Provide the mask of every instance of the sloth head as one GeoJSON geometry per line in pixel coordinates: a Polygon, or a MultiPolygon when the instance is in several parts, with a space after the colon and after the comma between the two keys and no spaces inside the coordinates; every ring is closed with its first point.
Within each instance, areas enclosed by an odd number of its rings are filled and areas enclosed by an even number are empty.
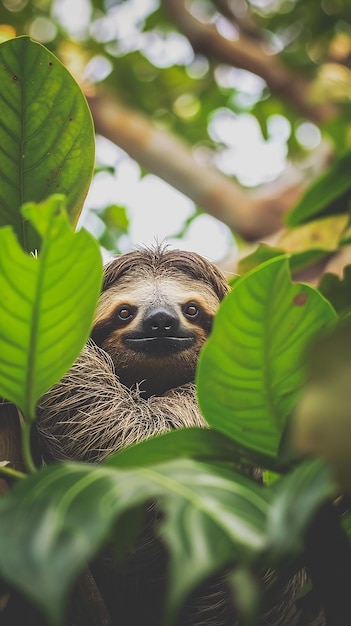
{"type": "Polygon", "coordinates": [[[221,272],[213,265],[197,254],[178,250],[169,250],[158,247],[154,249],[142,249],[116,257],[105,268],[103,289],[97,308],[92,334],[93,340],[109,354],[114,363],[116,373],[124,385],[131,387],[137,384],[144,396],[159,395],[170,389],[194,380],[196,364],[200,350],[210,333],[212,322],[220,301],[229,289],[221,272]]]}

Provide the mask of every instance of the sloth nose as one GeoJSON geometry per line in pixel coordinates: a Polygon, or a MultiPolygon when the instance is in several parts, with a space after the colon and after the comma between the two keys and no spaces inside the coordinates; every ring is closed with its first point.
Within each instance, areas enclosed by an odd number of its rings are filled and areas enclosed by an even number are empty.
{"type": "Polygon", "coordinates": [[[177,316],[170,310],[164,307],[158,307],[152,309],[148,312],[146,314],[143,321],[143,329],[148,336],[157,337],[162,337],[173,336],[179,327],[179,321],[177,316]]]}

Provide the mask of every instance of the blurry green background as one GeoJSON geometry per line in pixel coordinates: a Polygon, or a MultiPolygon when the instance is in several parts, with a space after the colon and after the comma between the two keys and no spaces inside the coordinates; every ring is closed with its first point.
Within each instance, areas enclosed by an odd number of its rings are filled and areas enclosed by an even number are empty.
{"type": "Polygon", "coordinates": [[[100,241],[106,258],[113,252],[125,251],[137,244],[147,244],[166,239],[173,245],[196,250],[234,269],[237,250],[248,240],[257,241],[273,235],[282,227],[284,214],[299,198],[308,183],[327,167],[331,159],[349,149],[351,142],[351,5],[348,0],[324,0],[318,3],[299,0],[107,0],[31,0],[2,0],[0,10],[0,35],[2,40],[26,33],[52,50],[76,77],[91,105],[97,132],[95,176],[80,220],[100,241]],[[105,121],[107,107],[115,107],[115,116],[105,121]]]}

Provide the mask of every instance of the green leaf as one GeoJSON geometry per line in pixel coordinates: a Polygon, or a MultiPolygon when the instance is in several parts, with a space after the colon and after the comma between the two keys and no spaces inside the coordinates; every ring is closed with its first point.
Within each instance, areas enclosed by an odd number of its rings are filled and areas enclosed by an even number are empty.
{"type": "Polygon", "coordinates": [[[338,313],[344,315],[351,312],[351,265],[346,265],[343,270],[343,279],[339,278],[337,275],[330,273],[325,273],[323,276],[319,286],[321,293],[331,302],[338,313]]]}
{"type": "Polygon", "coordinates": [[[172,617],[183,603],[190,590],[214,573],[233,563],[251,564],[261,554],[265,547],[265,529],[269,507],[268,494],[263,488],[247,478],[223,468],[187,461],[180,463],[176,461],[163,465],[163,481],[165,493],[169,492],[174,497],[162,498],[162,505],[166,515],[166,520],[160,530],[161,535],[167,543],[171,553],[171,566],[168,589],[167,616],[172,617]]]}
{"type": "Polygon", "coordinates": [[[321,328],[329,325],[337,318],[333,308],[313,287],[301,284],[292,284],[289,272],[289,262],[286,257],[273,258],[235,282],[231,294],[225,298],[216,317],[213,330],[200,358],[197,376],[199,402],[204,415],[210,425],[233,438],[238,444],[249,447],[267,455],[276,456],[287,419],[296,403],[298,393],[304,381],[303,357],[307,342],[321,328]]]}
{"type": "Polygon", "coordinates": [[[326,501],[331,500],[337,496],[338,491],[329,469],[320,459],[303,463],[288,475],[276,482],[272,487],[274,495],[267,519],[268,547],[268,554],[273,564],[277,562],[283,563],[287,556],[299,555],[304,549],[304,539],[306,531],[320,508],[326,501]]]}
{"type": "Polygon", "coordinates": [[[26,254],[19,245],[11,228],[7,227],[0,230],[0,395],[18,405],[26,417],[33,418],[36,402],[71,366],[87,339],[101,284],[102,265],[99,248],[92,236],[83,230],[75,234],[70,226],[64,211],[64,200],[62,196],[54,196],[41,205],[27,204],[22,211],[43,238],[42,250],[38,258],[26,254]]]}
{"type": "Polygon", "coordinates": [[[76,577],[101,544],[110,529],[115,510],[117,506],[118,490],[110,471],[99,468],[94,471],[90,465],[59,464],[41,471],[16,485],[0,502],[0,577],[22,592],[46,614],[51,624],[62,624],[68,593],[76,577]]]}
{"type": "Polygon", "coordinates": [[[162,535],[170,547],[171,563],[169,610],[167,623],[171,623],[171,616],[180,606],[191,589],[211,574],[237,558],[247,565],[265,548],[265,526],[269,505],[265,490],[245,477],[225,469],[188,460],[180,459],[171,462],[128,471],[85,464],[63,463],[46,468],[18,484],[0,500],[0,576],[23,592],[43,610],[53,625],[62,624],[64,609],[70,587],[79,573],[108,537],[115,523],[129,511],[138,508],[151,498],[160,498],[160,505],[166,514],[162,528],[162,535]]]}
{"type": "MultiPolygon", "coordinates": [[[[286,219],[286,223],[290,226],[295,226],[308,221],[312,218],[325,213],[328,206],[347,192],[351,191],[351,179],[350,175],[351,169],[351,152],[349,151],[337,159],[328,170],[328,171],[320,176],[307,190],[301,199],[289,213],[286,219]]],[[[346,198],[345,199],[344,213],[348,209],[346,198]]]]}
{"type": "MultiPolygon", "coordinates": [[[[246,256],[241,259],[238,264],[238,270],[237,272],[240,277],[268,260],[272,258],[280,257],[284,255],[284,251],[285,250],[269,246],[263,243],[264,244],[259,244],[255,250],[246,256]]],[[[238,280],[235,276],[231,283],[233,284],[238,280]]]]}
{"type": "Polygon", "coordinates": [[[351,317],[341,320],[328,331],[319,335],[311,345],[307,355],[308,379],[309,383],[302,393],[290,424],[289,437],[292,445],[301,455],[317,456],[324,459],[332,469],[334,476],[343,492],[351,492],[351,388],[350,384],[351,370],[351,317]]]}
{"type": "Polygon", "coordinates": [[[127,232],[129,223],[127,212],[125,207],[118,205],[114,204],[108,206],[103,209],[95,210],[101,220],[103,221],[108,230],[112,231],[115,235],[117,237],[127,232]]]}
{"type": "Polygon", "coordinates": [[[227,581],[232,591],[232,595],[235,599],[235,603],[239,613],[243,621],[241,623],[246,626],[256,626],[259,622],[259,610],[262,598],[262,589],[256,575],[255,575],[249,570],[243,567],[238,567],[228,576],[227,581]]]}
{"type": "Polygon", "coordinates": [[[332,252],[338,249],[342,236],[346,229],[349,220],[348,215],[336,215],[324,217],[291,229],[285,230],[275,244],[286,253],[292,254],[296,253],[309,252],[313,250],[322,252],[325,251],[332,252]]]}
{"type": "Polygon", "coordinates": [[[179,458],[190,458],[208,462],[229,463],[233,465],[239,465],[241,469],[246,465],[250,467],[268,467],[277,472],[282,471],[287,468],[270,457],[239,445],[230,438],[213,429],[193,428],[175,430],[146,440],[130,446],[112,455],[104,463],[119,468],[130,468],[158,463],[179,458]]]}
{"type": "Polygon", "coordinates": [[[91,116],[83,94],[73,78],[56,57],[41,45],[32,41],[27,37],[20,37],[0,44],[0,226],[11,225],[24,248],[29,252],[39,248],[40,241],[34,229],[23,218],[19,211],[21,205],[29,201],[41,202],[52,193],[64,193],[67,197],[67,208],[72,224],[76,223],[92,176],[94,161],[94,134],[91,116]]]}
{"type": "MultiPolygon", "coordinates": [[[[296,228],[285,230],[276,242],[276,247],[273,248],[265,244],[259,244],[257,248],[251,253],[241,259],[238,265],[238,274],[241,276],[269,259],[288,254],[290,255],[289,262],[292,273],[297,272],[315,263],[337,249],[341,244],[341,239],[347,225],[348,219],[347,215],[339,215],[323,218],[303,225],[296,228]]],[[[231,281],[232,285],[239,279],[235,277],[231,281]]]]}

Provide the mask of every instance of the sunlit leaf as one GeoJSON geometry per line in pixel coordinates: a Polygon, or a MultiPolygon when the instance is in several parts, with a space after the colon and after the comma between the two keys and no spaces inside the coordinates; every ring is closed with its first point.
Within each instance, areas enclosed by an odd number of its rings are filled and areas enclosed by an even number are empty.
{"type": "Polygon", "coordinates": [[[305,376],[303,357],[308,341],[318,330],[331,324],[337,318],[334,310],[318,291],[307,285],[291,283],[288,259],[281,257],[270,260],[237,281],[219,309],[212,333],[202,353],[197,374],[199,402],[205,417],[210,425],[232,437],[236,442],[272,456],[277,454],[282,434],[288,417],[294,407],[305,376]]]}
{"type": "Polygon", "coordinates": [[[18,405],[25,416],[33,417],[35,405],[40,396],[64,374],[78,355],[88,337],[101,283],[102,265],[99,248],[94,239],[84,230],[74,233],[67,219],[62,196],[54,196],[41,205],[29,204],[24,207],[23,214],[29,219],[43,239],[42,250],[37,259],[22,250],[10,226],[0,230],[0,395],[18,405]]]}
{"type": "Polygon", "coordinates": [[[67,198],[67,208],[72,224],[76,223],[92,176],[94,161],[94,136],[91,116],[82,92],[73,78],[56,57],[41,45],[32,41],[27,37],[20,37],[0,44],[0,225],[11,225],[21,243],[28,252],[39,248],[40,240],[35,231],[28,222],[24,220],[19,210],[22,204],[29,201],[41,202],[52,193],[64,193],[67,198]]]}
{"type": "Polygon", "coordinates": [[[337,249],[340,241],[345,230],[349,220],[348,215],[339,215],[335,216],[330,216],[315,220],[314,221],[285,231],[279,238],[276,245],[285,252],[291,254],[301,252],[314,250],[327,251],[333,251],[337,249]]]}
{"type": "MultiPolygon", "coordinates": [[[[271,247],[265,244],[259,244],[256,250],[240,260],[238,267],[238,273],[239,277],[270,259],[285,255],[292,249],[289,258],[289,265],[292,273],[297,272],[315,263],[324,257],[329,256],[330,252],[327,246],[323,250],[322,245],[319,248],[317,243],[316,248],[305,246],[299,241],[299,237],[293,234],[291,239],[287,232],[286,239],[286,243],[283,239],[282,245],[278,242],[279,247],[271,247]],[[295,244],[296,250],[293,250],[295,244]]],[[[239,278],[235,276],[230,280],[231,284],[235,283],[239,278]]]]}

